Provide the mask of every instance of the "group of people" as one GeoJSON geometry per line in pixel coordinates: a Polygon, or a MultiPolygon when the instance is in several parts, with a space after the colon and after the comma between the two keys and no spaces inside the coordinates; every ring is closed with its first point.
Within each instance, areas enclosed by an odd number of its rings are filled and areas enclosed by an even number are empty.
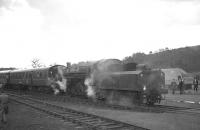
{"type": "MultiPolygon", "coordinates": [[[[172,83],[171,81],[171,86],[172,94],[175,94],[175,90],[177,89],[177,86],[180,91],[180,94],[183,94],[184,81],[181,76],[178,76],[178,86],[175,79],[173,79],[172,83]]],[[[194,77],[193,84],[194,93],[195,92],[199,91],[198,90],[198,85],[199,85],[197,77],[194,77]]]]}

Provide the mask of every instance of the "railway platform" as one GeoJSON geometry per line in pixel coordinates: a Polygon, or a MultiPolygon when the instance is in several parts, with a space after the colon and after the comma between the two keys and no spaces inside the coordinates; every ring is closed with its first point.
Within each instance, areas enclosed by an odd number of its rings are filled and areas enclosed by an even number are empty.
{"type": "Polygon", "coordinates": [[[166,100],[164,100],[160,103],[167,105],[179,106],[184,107],[191,107],[200,108],[200,90],[197,91],[199,92],[195,92],[192,90],[187,90],[186,92],[185,90],[183,94],[178,93],[180,92],[178,91],[176,91],[175,94],[167,93],[169,94],[164,95],[165,99],[166,100]]]}

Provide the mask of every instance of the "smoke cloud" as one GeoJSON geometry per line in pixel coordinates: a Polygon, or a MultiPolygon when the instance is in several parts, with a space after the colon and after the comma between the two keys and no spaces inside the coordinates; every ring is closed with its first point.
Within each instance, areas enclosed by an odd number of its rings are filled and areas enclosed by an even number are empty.
{"type": "Polygon", "coordinates": [[[49,78],[48,79],[50,85],[53,90],[55,95],[59,94],[60,92],[61,91],[66,92],[67,88],[67,80],[64,76],[64,72],[63,67],[59,66],[58,69],[58,73],[55,73],[55,77],[49,78]]]}
{"type": "Polygon", "coordinates": [[[92,74],[91,77],[87,78],[86,78],[84,82],[85,86],[87,86],[86,92],[87,92],[88,97],[96,98],[95,91],[93,87],[94,86],[92,86],[94,81],[92,80],[94,80],[92,74]]]}
{"type": "Polygon", "coordinates": [[[109,72],[118,71],[122,70],[122,65],[121,61],[114,59],[108,59],[106,60],[101,60],[93,64],[91,68],[92,68],[91,74],[90,75],[87,79],[86,77],[84,84],[87,86],[87,90],[86,90],[88,97],[96,98],[96,91],[98,91],[99,87],[105,87],[102,85],[103,81],[113,82],[113,80],[108,73],[109,72]]]}
{"type": "Polygon", "coordinates": [[[57,83],[59,84],[60,88],[61,91],[62,89],[65,93],[67,89],[67,80],[64,76],[64,72],[63,67],[58,67],[58,76],[60,76],[62,80],[63,81],[58,80],[57,83]]]}

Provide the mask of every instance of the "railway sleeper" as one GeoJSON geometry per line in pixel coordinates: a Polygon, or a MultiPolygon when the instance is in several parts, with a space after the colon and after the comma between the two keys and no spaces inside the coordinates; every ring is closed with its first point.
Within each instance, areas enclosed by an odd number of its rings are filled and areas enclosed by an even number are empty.
{"type": "Polygon", "coordinates": [[[81,121],[78,117],[72,116],[65,116],[65,118],[74,119],[80,121],[81,121]]]}
{"type": "Polygon", "coordinates": [[[116,123],[112,122],[103,122],[97,125],[98,126],[105,126],[112,125],[116,125],[116,123]]]}
{"type": "Polygon", "coordinates": [[[85,122],[92,123],[90,124],[95,124],[96,123],[97,124],[101,123],[97,120],[82,120],[85,122]]]}
{"type": "MultiPolygon", "coordinates": [[[[83,116],[79,115],[66,114],[65,114],[66,118],[67,117],[79,118],[81,120],[88,117],[86,117],[83,118],[83,116]]],[[[89,119],[89,116],[88,118],[89,119]]]]}
{"type": "Polygon", "coordinates": [[[93,120],[93,121],[89,123],[96,123],[101,124],[106,122],[104,121],[99,119],[95,119],[97,120],[93,120]]]}
{"type": "Polygon", "coordinates": [[[82,120],[74,118],[75,117],[65,117],[66,119],[67,120],[72,122],[78,124],[90,127],[96,127],[95,123],[94,125],[89,122],[86,122],[82,120]]]}
{"type": "Polygon", "coordinates": [[[127,127],[125,126],[121,124],[122,125],[115,125],[105,126],[106,129],[117,129],[127,127]]]}
{"type": "Polygon", "coordinates": [[[96,126],[100,126],[102,124],[99,122],[88,122],[91,124],[96,126]]]}
{"type": "Polygon", "coordinates": [[[79,118],[82,120],[90,120],[92,119],[95,120],[93,119],[98,120],[92,117],[83,117],[83,116],[79,118]]]}

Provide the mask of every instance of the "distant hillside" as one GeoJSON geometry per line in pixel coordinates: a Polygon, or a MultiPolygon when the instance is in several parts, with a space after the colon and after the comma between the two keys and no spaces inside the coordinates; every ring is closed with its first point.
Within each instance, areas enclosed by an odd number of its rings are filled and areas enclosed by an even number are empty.
{"type": "Polygon", "coordinates": [[[131,56],[124,58],[123,62],[128,62],[132,61],[138,63],[146,64],[154,68],[181,68],[187,71],[188,72],[199,72],[200,70],[200,46],[194,46],[190,47],[187,47],[183,48],[173,49],[171,50],[167,48],[165,49],[163,49],[156,53],[145,54],[143,53],[136,53],[131,56]]]}

